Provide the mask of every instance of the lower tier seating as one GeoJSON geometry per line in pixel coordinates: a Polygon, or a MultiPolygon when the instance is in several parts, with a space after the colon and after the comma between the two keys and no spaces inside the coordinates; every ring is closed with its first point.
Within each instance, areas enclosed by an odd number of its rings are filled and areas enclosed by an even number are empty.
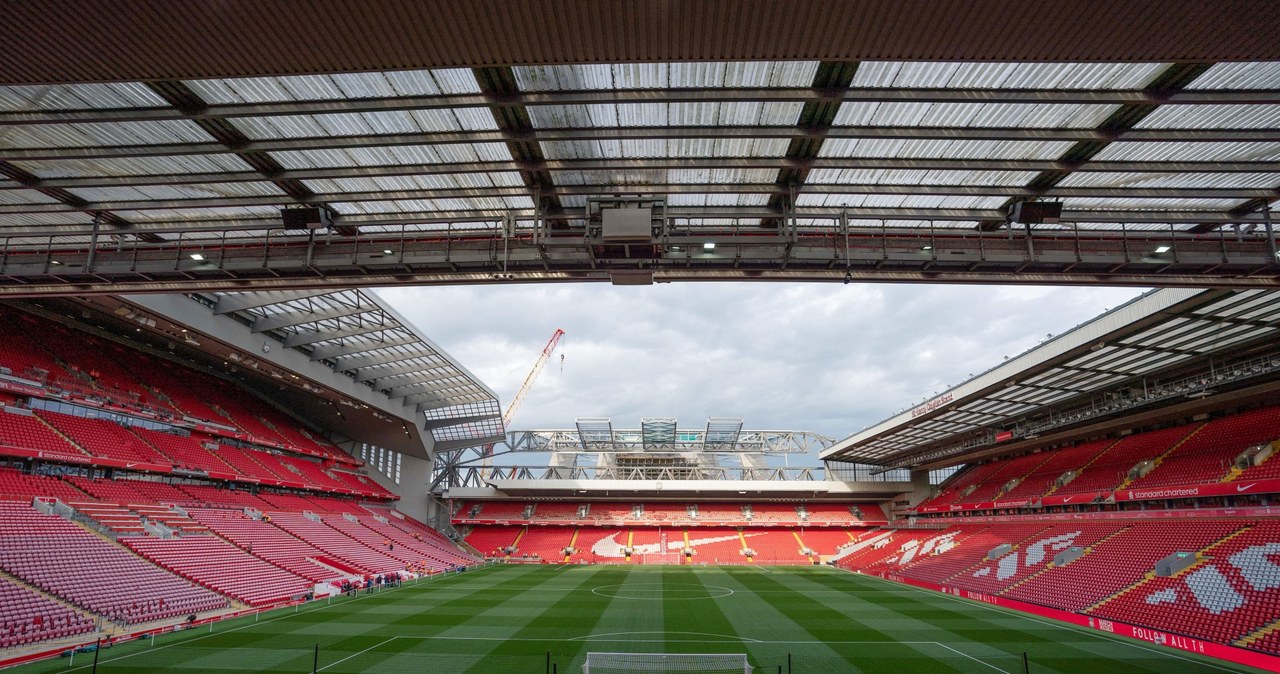
{"type": "Polygon", "coordinates": [[[215,536],[188,536],[169,540],[139,537],[120,538],[121,543],[164,568],[253,606],[261,606],[306,596],[313,588],[313,584],[303,578],[259,559],[215,536]]]}
{"type": "MultiPolygon", "coordinates": [[[[340,561],[367,574],[378,574],[405,569],[405,562],[362,544],[321,521],[314,521],[299,513],[272,512],[268,514],[272,523],[289,533],[326,552],[340,561]]],[[[339,515],[326,515],[325,518],[342,517],[339,515]]]]}
{"type": "Polygon", "coordinates": [[[326,553],[285,532],[272,524],[251,518],[241,511],[228,509],[190,509],[189,514],[214,532],[249,553],[314,583],[321,583],[339,578],[343,575],[330,567],[322,566],[326,553]]]}
{"type": "Polygon", "coordinates": [[[839,562],[840,567],[871,573],[889,573],[1056,608],[1216,642],[1280,654],[1280,520],[1184,518],[1175,520],[1074,520],[957,524],[942,530],[896,530],[886,544],[851,554],[839,562]],[[1186,554],[1192,564],[1166,578],[1154,574],[1157,561],[1186,554]],[[1054,564],[1060,552],[1065,563],[1054,564]]]}
{"type": "Polygon", "coordinates": [[[95,629],[92,619],[13,582],[0,577],[0,649],[19,646],[91,632],[95,629]]]}
{"type": "Polygon", "coordinates": [[[182,579],[154,565],[58,516],[40,514],[28,505],[0,503],[0,568],[25,582],[119,623],[144,622],[226,607],[226,599],[182,579]]]}

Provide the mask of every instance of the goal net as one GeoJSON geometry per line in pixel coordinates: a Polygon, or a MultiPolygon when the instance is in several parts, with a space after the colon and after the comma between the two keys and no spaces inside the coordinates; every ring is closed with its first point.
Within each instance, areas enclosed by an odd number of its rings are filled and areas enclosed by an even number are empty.
{"type": "Polygon", "coordinates": [[[683,553],[640,553],[632,557],[637,558],[639,563],[645,565],[678,565],[682,564],[683,553]]]}
{"type": "Polygon", "coordinates": [[[629,653],[589,652],[583,665],[583,674],[683,673],[688,672],[697,672],[701,674],[750,674],[752,669],[745,654],[685,654],[663,653],[629,653]]]}

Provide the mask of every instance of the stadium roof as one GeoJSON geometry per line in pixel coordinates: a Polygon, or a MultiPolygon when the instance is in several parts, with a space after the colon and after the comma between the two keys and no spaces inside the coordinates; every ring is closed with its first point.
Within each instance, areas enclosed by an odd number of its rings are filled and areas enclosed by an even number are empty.
{"type": "Polygon", "coordinates": [[[1060,3],[970,2],[519,3],[415,4],[375,0],[335,19],[348,3],[233,3],[201,4],[68,2],[55,11],[13,2],[0,36],[0,125],[0,239],[5,250],[0,291],[10,295],[206,289],[267,288],[621,278],[629,270],[650,281],[693,278],[811,280],[857,279],[1204,284],[1275,287],[1279,268],[1262,226],[1266,206],[1280,196],[1280,49],[1258,26],[1280,21],[1280,5],[1269,2],[1060,3]],[[649,246],[602,246],[591,235],[592,203],[619,197],[659,199],[666,224],[649,246]],[[1030,198],[1062,203],[1061,220],[1000,231],[1013,204],[1030,198]],[[282,228],[282,207],[330,210],[334,226],[312,231],[282,228]],[[692,44],[685,33],[717,38],[692,44]]]}
{"type": "Polygon", "coordinates": [[[229,316],[248,326],[252,333],[272,336],[286,348],[304,352],[312,362],[322,362],[334,370],[387,395],[391,399],[425,415],[437,447],[443,449],[463,443],[468,445],[505,437],[498,398],[495,393],[371,291],[350,289],[338,291],[286,291],[213,293],[198,298],[218,315],[229,316]]]}
{"type": "Polygon", "coordinates": [[[1049,436],[1051,432],[1085,427],[1106,419],[1126,419],[1153,405],[1169,406],[1192,398],[1203,408],[1266,391],[1273,397],[1280,388],[1280,292],[1166,289],[1150,292],[1004,362],[991,369],[841,441],[822,453],[822,458],[896,466],[911,466],[948,460],[955,463],[968,454],[1007,442],[1049,436]]]}

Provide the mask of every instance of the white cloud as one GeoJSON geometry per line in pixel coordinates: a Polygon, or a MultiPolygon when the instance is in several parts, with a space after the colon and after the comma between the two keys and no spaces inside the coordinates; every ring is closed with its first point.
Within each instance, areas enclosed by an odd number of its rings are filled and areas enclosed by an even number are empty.
{"type": "Polygon", "coordinates": [[[579,416],[611,416],[616,427],[637,427],[642,416],[677,416],[682,426],[701,427],[708,416],[742,416],[747,427],[809,430],[841,438],[1010,357],[1139,294],[1135,289],[963,286],[951,285],[689,284],[631,287],[588,284],[387,288],[379,293],[423,331],[498,393],[504,405],[510,400],[556,327],[567,334],[517,415],[513,428],[566,428],[579,416]]]}

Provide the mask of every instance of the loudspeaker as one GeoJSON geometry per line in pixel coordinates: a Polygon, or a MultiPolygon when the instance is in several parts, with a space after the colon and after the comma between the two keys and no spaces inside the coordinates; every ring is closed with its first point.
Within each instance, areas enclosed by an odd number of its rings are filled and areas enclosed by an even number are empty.
{"type": "Polygon", "coordinates": [[[284,229],[323,229],[331,227],[333,223],[333,214],[329,209],[322,207],[306,207],[302,208],[285,208],[281,212],[284,229]]]}
{"type": "Polygon", "coordinates": [[[1025,224],[1057,223],[1060,219],[1062,208],[1061,202],[1024,202],[1015,203],[1010,210],[1010,217],[1013,222],[1025,224]]]}

